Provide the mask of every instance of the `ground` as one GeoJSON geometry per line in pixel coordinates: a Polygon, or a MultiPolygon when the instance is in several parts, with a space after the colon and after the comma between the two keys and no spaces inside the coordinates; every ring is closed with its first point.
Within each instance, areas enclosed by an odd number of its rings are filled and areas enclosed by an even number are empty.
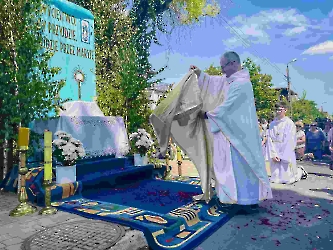
{"type": "MultiPolygon", "coordinates": [[[[272,184],[274,198],[261,203],[258,213],[247,215],[238,214],[196,248],[196,250],[241,250],[245,249],[258,250],[290,249],[305,250],[326,250],[333,249],[333,216],[330,215],[333,211],[333,172],[325,165],[315,165],[311,163],[300,162],[309,173],[309,178],[292,185],[272,184]]],[[[23,240],[41,230],[66,222],[88,220],[76,215],[59,212],[55,215],[42,216],[37,213],[29,216],[14,218],[8,216],[9,212],[18,203],[17,198],[14,194],[0,194],[0,249],[11,250],[20,249],[23,240]]],[[[133,250],[142,249],[147,244],[141,232],[134,230],[125,227],[126,233],[118,243],[109,250],[133,250]]],[[[183,161],[182,169],[184,176],[197,176],[197,172],[190,161],[183,161]]],[[[173,167],[172,174],[178,175],[177,161],[170,161],[173,167]]]]}

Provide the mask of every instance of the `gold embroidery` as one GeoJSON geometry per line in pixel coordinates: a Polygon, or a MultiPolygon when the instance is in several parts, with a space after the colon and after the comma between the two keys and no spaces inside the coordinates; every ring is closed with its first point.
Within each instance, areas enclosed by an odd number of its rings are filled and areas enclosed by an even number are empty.
{"type": "Polygon", "coordinates": [[[185,208],[179,208],[170,212],[169,215],[176,217],[179,217],[184,218],[188,226],[192,226],[196,224],[200,221],[198,217],[198,212],[193,209],[185,208]]]}
{"type": "Polygon", "coordinates": [[[185,231],[182,232],[177,235],[176,236],[176,237],[181,238],[182,238],[182,239],[187,237],[187,236],[191,234],[191,232],[185,231]]]}

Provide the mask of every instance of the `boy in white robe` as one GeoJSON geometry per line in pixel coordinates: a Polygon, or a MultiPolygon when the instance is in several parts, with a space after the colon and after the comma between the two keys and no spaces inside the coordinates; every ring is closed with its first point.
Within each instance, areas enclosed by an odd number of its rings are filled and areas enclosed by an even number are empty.
{"type": "Polygon", "coordinates": [[[201,90],[211,101],[207,101],[203,109],[199,114],[203,119],[207,119],[212,133],[213,141],[213,154],[214,170],[216,178],[215,189],[221,203],[229,204],[250,205],[254,209],[261,200],[273,198],[265,166],[264,156],[263,156],[258,126],[252,86],[250,79],[249,73],[247,69],[242,70],[239,56],[234,52],[227,52],[222,57],[220,62],[222,70],[226,75],[220,76],[210,76],[200,71],[197,67],[192,65],[191,68],[199,77],[198,83],[201,90]]]}
{"type": "Polygon", "coordinates": [[[296,127],[294,123],[290,118],[286,116],[287,106],[285,102],[281,102],[276,105],[276,118],[270,123],[268,133],[268,149],[270,161],[271,175],[270,181],[274,183],[287,184],[291,184],[298,181],[302,178],[303,170],[301,167],[297,167],[296,162],[295,148],[296,146],[296,127]]]}

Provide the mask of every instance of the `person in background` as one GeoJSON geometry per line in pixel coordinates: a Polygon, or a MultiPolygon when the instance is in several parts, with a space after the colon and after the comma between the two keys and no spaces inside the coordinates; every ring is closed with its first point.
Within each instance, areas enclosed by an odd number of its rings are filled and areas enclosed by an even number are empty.
{"type": "Polygon", "coordinates": [[[171,160],[175,160],[177,151],[175,144],[173,143],[171,138],[169,138],[169,145],[168,149],[169,159],[171,160]]]}
{"type": "Polygon", "coordinates": [[[331,140],[330,143],[329,149],[331,154],[330,167],[331,170],[333,170],[333,140],[331,140]]]}
{"type": "Polygon", "coordinates": [[[266,150],[267,134],[267,130],[263,128],[263,123],[262,125],[259,121],[258,123],[260,136],[262,149],[264,156],[266,155],[266,150]]]}
{"type": "Polygon", "coordinates": [[[307,134],[307,133],[310,129],[310,125],[308,124],[304,124],[304,128],[303,129],[305,134],[307,134]]]}
{"type": "Polygon", "coordinates": [[[262,143],[262,149],[265,161],[265,165],[268,176],[272,175],[270,173],[270,171],[269,160],[267,146],[267,133],[268,125],[267,120],[263,119],[262,119],[260,124],[259,122],[259,127],[260,135],[262,143]]]}
{"type": "Polygon", "coordinates": [[[331,120],[330,123],[331,128],[328,133],[327,137],[327,141],[329,142],[330,160],[330,169],[333,170],[333,123],[331,120]]]}
{"type": "Polygon", "coordinates": [[[296,155],[296,159],[302,161],[304,157],[305,151],[305,143],[306,139],[305,138],[305,134],[303,130],[304,126],[304,124],[300,121],[298,121],[295,123],[296,127],[296,139],[297,141],[295,151],[296,155]]]}
{"type": "Polygon", "coordinates": [[[322,159],[323,150],[324,143],[326,139],[324,133],[317,128],[317,123],[315,122],[310,125],[310,129],[306,134],[306,153],[311,153],[314,155],[315,159],[320,160],[322,159]]]}
{"type": "Polygon", "coordinates": [[[269,124],[268,123],[266,119],[261,119],[261,124],[263,131],[264,129],[266,133],[269,124]]]}
{"type": "Polygon", "coordinates": [[[267,135],[268,137],[268,147],[270,163],[271,172],[271,176],[270,181],[274,183],[287,184],[291,184],[300,180],[303,176],[303,170],[301,167],[297,167],[296,162],[295,148],[296,146],[296,128],[294,122],[290,118],[286,116],[287,108],[287,104],[284,102],[280,102],[275,105],[276,109],[276,118],[270,123],[267,135]]]}
{"type": "Polygon", "coordinates": [[[327,135],[327,139],[330,144],[333,140],[333,123],[331,120],[330,124],[330,128],[331,127],[327,135]]]}
{"type": "Polygon", "coordinates": [[[329,149],[330,141],[332,139],[328,138],[331,127],[331,122],[329,121],[328,120],[325,124],[325,126],[323,132],[325,136],[325,140],[326,139],[324,143],[323,154],[328,156],[332,155],[331,154],[329,149]]]}

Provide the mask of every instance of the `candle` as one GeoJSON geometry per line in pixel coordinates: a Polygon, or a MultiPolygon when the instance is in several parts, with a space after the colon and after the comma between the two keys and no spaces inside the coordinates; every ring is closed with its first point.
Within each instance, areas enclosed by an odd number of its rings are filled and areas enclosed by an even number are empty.
{"type": "Polygon", "coordinates": [[[19,130],[18,143],[18,147],[28,147],[29,145],[29,128],[20,127],[19,130]]]}
{"type": "Polygon", "coordinates": [[[51,181],[52,181],[52,132],[46,130],[44,133],[44,180],[51,181]]]}
{"type": "Polygon", "coordinates": [[[177,161],[182,161],[181,148],[180,150],[179,146],[177,146],[177,161]]]}

